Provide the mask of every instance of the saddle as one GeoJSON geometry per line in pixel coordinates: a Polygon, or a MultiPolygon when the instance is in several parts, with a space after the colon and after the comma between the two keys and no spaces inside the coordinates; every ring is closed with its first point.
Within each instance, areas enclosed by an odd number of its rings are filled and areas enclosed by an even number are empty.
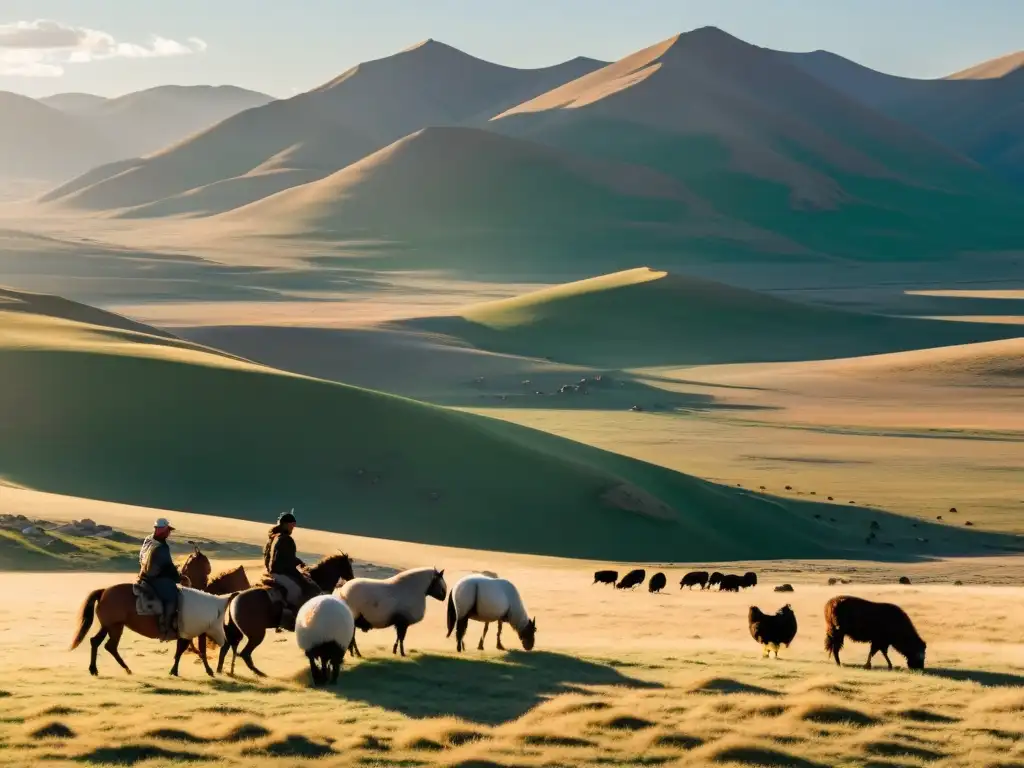
{"type": "Polygon", "coordinates": [[[150,585],[144,581],[138,581],[133,584],[133,593],[136,599],[136,612],[138,616],[154,616],[158,617],[158,623],[161,635],[160,642],[166,642],[176,638],[178,633],[178,618],[180,613],[182,596],[180,588],[177,589],[177,598],[173,613],[170,618],[170,626],[165,626],[163,603],[150,585]]]}
{"type": "Polygon", "coordinates": [[[272,575],[268,574],[264,574],[259,583],[260,587],[267,590],[271,602],[274,607],[289,607],[288,595],[287,588],[282,584],[276,581],[272,575]]]}

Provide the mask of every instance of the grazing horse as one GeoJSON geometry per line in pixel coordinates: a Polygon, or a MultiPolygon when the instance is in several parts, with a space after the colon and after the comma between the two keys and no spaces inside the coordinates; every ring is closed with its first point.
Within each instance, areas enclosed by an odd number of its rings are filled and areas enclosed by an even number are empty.
{"type": "Polygon", "coordinates": [[[871,669],[871,660],[877,652],[881,652],[891,671],[893,667],[887,652],[890,646],[906,657],[908,669],[923,669],[925,664],[926,646],[907,614],[898,605],[875,602],[851,596],[837,596],[827,602],[825,608],[826,633],[825,644],[826,652],[834,658],[837,665],[841,665],[839,653],[846,637],[857,642],[870,642],[870,651],[865,667],[871,669]]]}
{"type": "MultiPolygon", "coordinates": [[[[145,637],[158,640],[161,636],[157,615],[139,615],[133,583],[122,583],[105,588],[96,589],[88,595],[80,610],[77,632],[70,647],[72,651],[79,646],[91,627],[95,616],[99,621],[100,629],[91,639],[91,656],[89,670],[92,675],[98,675],[97,656],[99,645],[106,639],[105,648],[126,672],[132,674],[130,669],[117,651],[125,627],[145,637]]],[[[171,675],[177,676],[180,659],[194,637],[199,637],[199,652],[207,674],[214,676],[206,657],[206,636],[221,644],[225,642],[224,621],[227,608],[234,595],[216,596],[183,586],[180,591],[178,618],[178,640],[171,675]]]]}
{"type": "MultiPolygon", "coordinates": [[[[443,577],[443,570],[427,567],[403,571],[387,579],[360,578],[348,581],[335,591],[335,595],[344,600],[352,611],[355,626],[364,632],[394,626],[396,631],[396,640],[392,651],[405,656],[404,641],[408,627],[423,620],[426,609],[426,596],[443,602],[447,594],[447,586],[443,577]]],[[[362,657],[353,636],[349,649],[352,654],[362,657]]]]}
{"type": "Polygon", "coordinates": [[[536,618],[529,618],[522,600],[515,586],[506,579],[493,579],[478,575],[471,575],[463,578],[454,586],[449,596],[447,610],[448,638],[456,629],[457,649],[460,653],[465,647],[464,638],[470,619],[484,622],[485,626],[478,645],[478,650],[482,650],[490,621],[498,621],[496,649],[505,650],[501,642],[502,623],[507,622],[514,627],[525,650],[530,651],[535,646],[536,618]]]}
{"type": "MultiPolygon", "coordinates": [[[[227,615],[226,641],[221,647],[217,670],[221,673],[229,648],[233,654],[230,674],[234,674],[235,656],[240,657],[249,669],[260,678],[266,675],[255,667],[252,658],[252,653],[265,640],[266,630],[277,626],[281,616],[282,604],[272,596],[271,587],[259,585],[242,591],[232,602],[227,615]],[[244,637],[248,641],[240,652],[238,647],[244,637]]],[[[323,593],[330,593],[341,579],[350,580],[354,577],[351,561],[347,554],[339,553],[325,558],[306,572],[323,593]]]]}

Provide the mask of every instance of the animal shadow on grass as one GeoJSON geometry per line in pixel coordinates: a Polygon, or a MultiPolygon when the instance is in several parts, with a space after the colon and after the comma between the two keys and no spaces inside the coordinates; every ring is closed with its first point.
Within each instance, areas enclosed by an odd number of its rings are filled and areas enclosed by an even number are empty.
{"type": "Polygon", "coordinates": [[[409,717],[420,718],[450,715],[478,724],[497,725],[519,718],[550,696],[579,690],[578,685],[615,685],[633,688],[660,689],[663,685],[629,677],[607,665],[557,653],[512,651],[501,657],[489,659],[460,658],[427,654],[403,660],[386,658],[365,661],[343,674],[335,692],[340,697],[399,712],[409,717]]]}
{"type": "Polygon", "coordinates": [[[961,682],[973,682],[985,687],[1019,687],[1024,686],[1024,676],[1010,673],[992,672],[988,671],[944,668],[926,668],[922,673],[961,682]]]}

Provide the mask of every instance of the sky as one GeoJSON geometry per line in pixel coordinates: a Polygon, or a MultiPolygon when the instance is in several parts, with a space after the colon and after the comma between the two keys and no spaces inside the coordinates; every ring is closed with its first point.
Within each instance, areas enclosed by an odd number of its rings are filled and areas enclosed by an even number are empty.
{"type": "Polygon", "coordinates": [[[912,77],[940,77],[988,59],[1024,48],[1024,0],[517,0],[189,0],[1,0],[0,5],[0,88],[36,97],[69,91],[113,96],[163,84],[234,84],[282,98],[316,87],[359,62],[385,56],[431,37],[481,58],[516,67],[545,66],[580,55],[611,61],[681,32],[711,24],[751,43],[781,50],[829,50],[883,72],[912,77]]]}

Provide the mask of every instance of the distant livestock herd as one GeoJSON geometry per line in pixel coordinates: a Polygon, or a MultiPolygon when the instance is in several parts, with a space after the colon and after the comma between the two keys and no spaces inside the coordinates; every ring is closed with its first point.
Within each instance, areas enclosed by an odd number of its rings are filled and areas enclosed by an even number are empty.
{"type": "MultiPolygon", "coordinates": [[[[756,586],[758,582],[756,573],[747,571],[744,575],[723,574],[717,571],[710,574],[706,571],[693,571],[684,575],[680,582],[680,589],[698,586],[703,590],[718,586],[718,591],[727,592],[738,592],[742,589],[756,586]]],[[[646,581],[646,569],[638,568],[627,572],[620,581],[618,570],[599,570],[594,573],[594,583],[611,584],[617,589],[633,589],[646,581]]],[[[647,586],[651,593],[659,593],[667,584],[667,578],[663,572],[657,572],[651,578],[647,586]]]]}
{"type": "MultiPolygon", "coordinates": [[[[826,627],[825,651],[840,665],[840,652],[846,639],[871,644],[865,667],[870,668],[873,657],[880,652],[891,670],[893,666],[888,655],[889,648],[894,648],[905,657],[909,669],[924,669],[926,646],[907,614],[899,606],[848,596],[836,596],[827,602],[824,610],[826,627]]],[[[797,634],[797,621],[791,606],[787,604],[773,614],[766,614],[756,606],[750,606],[747,617],[749,632],[754,640],[763,646],[763,656],[769,656],[773,650],[777,659],[780,646],[789,646],[797,634]]],[[[717,585],[719,592],[738,592],[742,589],[757,586],[757,574],[751,571],[741,575],[691,571],[680,579],[680,589],[699,586],[702,591],[717,585]]],[[[616,570],[595,571],[593,584],[612,584],[617,589],[633,589],[645,582],[646,569],[638,568],[629,571],[620,579],[616,570]]],[[[657,594],[667,585],[665,573],[657,572],[650,579],[647,590],[657,594]]],[[[776,586],[775,591],[793,591],[791,585],[782,585],[785,589],[776,586]]],[[[902,576],[900,584],[909,584],[911,580],[902,576]]],[[[840,580],[830,579],[830,586],[840,580]]]]}

